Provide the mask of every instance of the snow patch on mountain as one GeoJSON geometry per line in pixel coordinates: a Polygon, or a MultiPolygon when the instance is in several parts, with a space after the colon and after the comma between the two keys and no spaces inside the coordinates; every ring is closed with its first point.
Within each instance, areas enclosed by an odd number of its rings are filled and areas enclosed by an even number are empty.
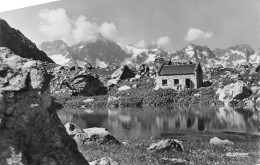
{"type": "Polygon", "coordinates": [[[50,58],[57,64],[65,66],[68,66],[71,60],[72,59],[68,58],[65,56],[61,54],[53,54],[55,55],[50,55],[49,58],[50,58]]]}
{"type": "Polygon", "coordinates": [[[237,54],[242,56],[246,59],[247,58],[245,54],[244,53],[237,50],[231,50],[232,55],[233,54],[237,54]]]}
{"type": "Polygon", "coordinates": [[[108,63],[107,65],[105,61],[102,61],[97,58],[96,59],[95,65],[101,68],[107,68],[108,67],[108,63]]]}

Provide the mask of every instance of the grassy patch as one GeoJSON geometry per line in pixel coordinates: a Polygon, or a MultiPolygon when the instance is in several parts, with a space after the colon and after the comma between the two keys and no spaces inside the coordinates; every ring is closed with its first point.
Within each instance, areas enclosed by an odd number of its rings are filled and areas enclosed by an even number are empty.
{"type": "Polygon", "coordinates": [[[209,139],[216,135],[211,133],[207,134],[203,133],[201,134],[186,134],[182,137],[177,137],[184,142],[183,143],[185,151],[184,152],[180,152],[173,149],[167,150],[151,153],[146,150],[150,145],[152,143],[161,140],[160,138],[155,138],[147,140],[141,139],[134,139],[126,140],[128,145],[100,145],[94,144],[83,146],[85,145],[80,146],[79,148],[88,161],[92,161],[100,158],[104,156],[112,157],[115,160],[120,164],[129,164],[138,165],[153,164],[157,165],[166,164],[170,164],[170,162],[162,160],[163,157],[170,158],[181,158],[198,165],[203,164],[221,164],[219,165],[226,164],[234,165],[243,164],[256,164],[259,159],[259,146],[257,145],[259,141],[259,137],[256,137],[248,135],[246,136],[247,140],[243,140],[245,135],[237,135],[221,134],[217,134],[218,137],[231,139],[235,144],[234,146],[222,145],[218,146],[209,144],[209,139]],[[240,157],[242,156],[227,156],[231,153],[242,153],[242,154],[246,153],[246,156],[240,157]]]}

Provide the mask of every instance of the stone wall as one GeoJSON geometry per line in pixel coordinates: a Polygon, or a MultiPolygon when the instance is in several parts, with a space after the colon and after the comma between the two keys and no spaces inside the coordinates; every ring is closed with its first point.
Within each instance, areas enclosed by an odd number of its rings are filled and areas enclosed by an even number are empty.
{"type": "Polygon", "coordinates": [[[181,89],[184,89],[185,87],[185,79],[190,79],[192,83],[190,84],[194,84],[190,87],[193,88],[197,88],[197,83],[198,85],[197,79],[195,74],[191,75],[176,75],[162,76],[158,76],[157,74],[156,81],[156,87],[159,88],[170,88],[178,90],[177,89],[178,85],[174,85],[174,79],[179,79],[179,84],[181,85],[181,89]],[[162,80],[167,80],[167,85],[163,85],[162,82],[162,80]]]}

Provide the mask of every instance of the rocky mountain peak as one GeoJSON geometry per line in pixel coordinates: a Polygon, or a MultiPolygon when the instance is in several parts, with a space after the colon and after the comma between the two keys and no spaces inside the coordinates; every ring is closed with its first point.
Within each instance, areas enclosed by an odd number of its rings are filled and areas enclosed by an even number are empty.
{"type": "Polygon", "coordinates": [[[0,47],[7,47],[13,51],[16,54],[24,58],[30,58],[35,60],[46,61],[52,63],[53,63],[53,59],[52,61],[44,52],[39,50],[34,43],[23,35],[20,31],[10,27],[6,21],[2,19],[0,19],[0,47]]]}

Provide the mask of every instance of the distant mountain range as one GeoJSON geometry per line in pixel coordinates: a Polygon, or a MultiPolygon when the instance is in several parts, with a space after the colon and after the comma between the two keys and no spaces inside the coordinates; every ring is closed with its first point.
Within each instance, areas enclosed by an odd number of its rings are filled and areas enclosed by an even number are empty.
{"type": "Polygon", "coordinates": [[[53,63],[54,62],[61,65],[77,65],[81,66],[87,63],[104,68],[110,65],[120,65],[125,64],[134,66],[144,63],[149,64],[153,63],[156,58],[161,57],[166,57],[172,60],[189,60],[193,62],[200,62],[203,66],[208,67],[219,65],[227,67],[233,67],[239,64],[246,63],[260,63],[260,52],[255,50],[248,45],[238,45],[230,47],[226,49],[219,49],[219,48],[212,50],[206,46],[190,44],[182,49],[174,52],[167,51],[161,47],[155,45],[151,45],[146,49],[137,48],[131,45],[120,44],[104,38],[101,35],[98,40],[94,42],[81,42],[75,45],[69,46],[61,40],[57,40],[52,42],[44,42],[39,46],[40,50],[27,38],[18,30],[11,28],[6,21],[0,18],[0,47],[7,47],[12,50],[16,54],[25,58],[30,58],[36,60],[44,61],[53,63]]]}
{"type": "Polygon", "coordinates": [[[24,58],[30,58],[36,60],[45,61],[53,63],[53,60],[47,56],[45,52],[39,50],[36,46],[36,45],[23,35],[20,31],[10,27],[6,21],[0,18],[0,47],[6,47],[13,51],[16,54],[24,58]]]}
{"type": "Polygon", "coordinates": [[[95,66],[104,67],[111,65],[119,65],[123,64],[132,65],[139,65],[143,63],[153,63],[154,60],[159,57],[165,57],[170,58],[173,60],[189,60],[193,62],[200,62],[203,66],[210,67],[220,65],[227,67],[233,67],[239,64],[248,62],[253,63],[260,63],[260,54],[252,49],[249,45],[239,45],[227,48],[228,49],[216,49],[212,50],[206,46],[202,46],[191,44],[178,51],[172,52],[167,51],[161,47],[155,46],[151,47],[151,49],[143,49],[137,48],[131,45],[119,44],[109,40],[103,38],[99,38],[96,42],[81,42],[75,45],[69,46],[61,40],[57,40],[52,42],[44,42],[38,47],[47,53],[50,58],[54,60],[57,64],[64,65],[68,65],[75,64],[75,61],[79,65],[83,65],[89,63],[95,66]]]}
{"type": "Polygon", "coordinates": [[[165,50],[161,47],[157,47],[153,49],[140,49],[133,46],[129,45],[118,44],[112,41],[103,38],[99,38],[96,42],[81,42],[75,45],[69,46],[61,40],[57,40],[52,42],[44,42],[38,47],[42,50],[47,53],[50,58],[54,60],[57,64],[64,65],[70,65],[76,62],[80,65],[87,63],[89,63],[95,66],[104,67],[111,65],[119,65],[123,64],[132,65],[138,65],[144,63],[152,63],[156,58],[161,57],[170,57],[174,54],[165,50]]]}

